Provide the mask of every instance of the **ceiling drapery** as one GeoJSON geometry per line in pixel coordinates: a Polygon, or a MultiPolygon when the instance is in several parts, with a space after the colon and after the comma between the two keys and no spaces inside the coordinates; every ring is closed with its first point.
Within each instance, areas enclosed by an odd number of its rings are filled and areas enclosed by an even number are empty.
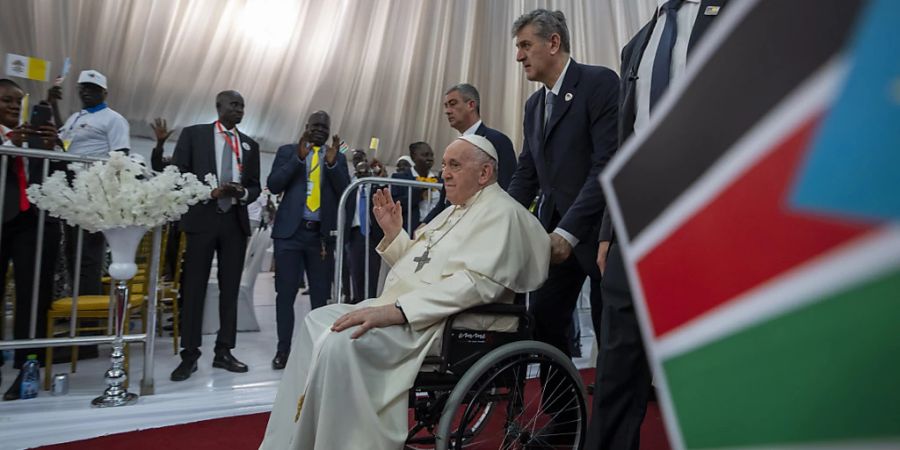
{"type": "MultiPolygon", "coordinates": [[[[471,0],[4,0],[0,22],[0,54],[14,53],[52,60],[52,75],[57,74],[65,57],[72,57],[72,70],[64,85],[63,115],[79,108],[74,87],[79,70],[92,68],[103,72],[109,79],[109,104],[131,121],[133,136],[152,136],[149,124],[154,117],[166,117],[171,128],[215,120],[214,95],[224,89],[240,90],[246,101],[245,120],[238,128],[257,139],[265,151],[274,151],[279,145],[297,141],[308,113],[321,108],[332,115],[332,131],[340,134],[352,147],[369,147],[370,136],[381,138],[377,158],[390,164],[407,151],[408,143],[421,140],[431,143],[438,155],[457,133],[449,127],[441,107],[444,90],[459,82],[471,82],[481,92],[483,120],[509,135],[519,150],[522,139],[522,112],[526,98],[539,86],[526,80],[516,60],[510,28],[520,14],[541,7],[565,12],[572,37],[572,56],[579,62],[603,65],[618,70],[620,49],[654,10],[655,0],[585,0],[579,1],[471,0]]],[[[42,96],[49,83],[21,83],[33,95],[42,96]]]]}

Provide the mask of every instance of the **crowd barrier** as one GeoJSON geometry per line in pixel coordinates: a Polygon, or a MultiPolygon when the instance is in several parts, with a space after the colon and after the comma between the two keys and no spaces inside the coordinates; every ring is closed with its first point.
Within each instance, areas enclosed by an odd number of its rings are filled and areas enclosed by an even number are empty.
{"type": "MultiPolygon", "coordinates": [[[[412,203],[413,188],[419,188],[442,189],[444,184],[402,179],[379,177],[365,177],[353,181],[344,191],[339,201],[337,213],[337,229],[331,233],[336,237],[335,254],[335,265],[332,298],[336,302],[340,303],[342,299],[341,293],[342,289],[342,273],[344,258],[344,241],[347,220],[345,206],[348,199],[355,195],[358,189],[363,189],[364,206],[368,212],[371,208],[370,201],[371,197],[370,193],[373,186],[377,188],[396,186],[403,186],[407,188],[407,205],[412,203]]],[[[369,279],[369,268],[371,263],[368,249],[370,248],[370,232],[365,235],[365,255],[364,270],[365,278],[363,292],[368,292],[370,283],[378,281],[369,279]]],[[[410,230],[411,222],[412,208],[407,208],[407,215],[404,221],[404,226],[411,237],[414,230],[410,230]]]]}
{"type": "MultiPolygon", "coordinates": [[[[45,231],[47,224],[46,211],[38,210],[38,220],[33,283],[31,292],[29,334],[27,339],[0,340],[0,351],[10,349],[61,347],[77,345],[110,344],[120,337],[123,343],[144,343],[143,374],[140,385],[140,395],[150,395],[154,394],[153,363],[153,352],[155,340],[159,267],[162,237],[162,227],[153,228],[152,249],[147,280],[146,299],[146,317],[145,326],[141,333],[123,334],[122,320],[116,321],[117,314],[113,314],[115,289],[111,286],[107,331],[106,336],[76,336],[76,328],[78,316],[79,284],[82,254],[83,234],[78,228],[75,255],[68,337],[56,337],[50,338],[36,336],[39,289],[45,231]]],[[[0,146],[0,211],[5,201],[7,176],[11,157],[22,157],[29,158],[29,164],[41,161],[43,180],[49,175],[51,161],[87,164],[106,160],[106,158],[90,157],[52,151],[19,148],[10,146],[0,146]]],[[[3,234],[3,224],[0,220],[0,238],[3,234]]],[[[123,320],[128,320],[127,312],[123,320]]],[[[22,270],[16,266],[14,270],[22,270]]],[[[6,308],[2,312],[5,316],[6,308]]]]}

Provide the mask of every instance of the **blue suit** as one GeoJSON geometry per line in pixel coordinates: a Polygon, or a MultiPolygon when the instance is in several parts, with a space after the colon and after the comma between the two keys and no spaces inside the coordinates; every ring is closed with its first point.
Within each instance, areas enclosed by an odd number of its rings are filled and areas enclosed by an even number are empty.
{"type": "Polygon", "coordinates": [[[303,216],[307,197],[307,169],[305,161],[299,160],[296,143],[279,147],[267,181],[268,188],[274,194],[284,194],[273,223],[272,234],[276,267],[276,319],[278,331],[278,352],[289,352],[294,323],[293,304],[301,281],[302,271],[306,270],[310,291],[311,308],[324,307],[329,297],[333,276],[335,238],[330,233],[336,229],[338,201],[349,183],[350,177],[345,156],[337,152],[335,163],[329,167],[325,162],[326,147],[322,145],[320,159],[321,167],[319,221],[306,220],[303,216]]]}
{"type": "Polygon", "coordinates": [[[559,227],[571,234],[579,241],[567,261],[551,266],[548,281],[531,296],[531,309],[535,319],[535,338],[555,346],[567,354],[571,354],[571,338],[567,335],[571,327],[574,308],[582,285],[587,275],[591,280],[591,301],[595,329],[599,331],[600,293],[600,274],[596,264],[598,227],[606,203],[597,177],[617,149],[617,123],[619,78],[613,71],[604,67],[583,65],[572,60],[562,82],[561,88],[553,106],[553,112],[544,132],[545,88],[538,90],[526,102],[524,118],[524,146],[508,193],[526,207],[530,207],[539,191],[538,216],[548,233],[559,227]]]}

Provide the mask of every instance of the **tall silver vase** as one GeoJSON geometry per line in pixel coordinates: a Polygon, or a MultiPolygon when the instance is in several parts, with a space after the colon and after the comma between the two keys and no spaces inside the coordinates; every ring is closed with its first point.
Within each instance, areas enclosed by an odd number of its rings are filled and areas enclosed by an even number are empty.
{"type": "Polygon", "coordinates": [[[128,319],[129,290],[126,282],[137,274],[137,267],[134,260],[137,247],[146,231],[146,227],[130,226],[103,230],[112,254],[112,262],[109,268],[110,276],[117,281],[113,297],[113,314],[115,339],[112,344],[111,367],[106,371],[105,376],[107,387],[102,395],[92,400],[92,407],[111,407],[129,405],[137,401],[138,395],[127,391],[125,384],[127,377],[124,367],[124,346],[123,337],[124,325],[128,319]]]}

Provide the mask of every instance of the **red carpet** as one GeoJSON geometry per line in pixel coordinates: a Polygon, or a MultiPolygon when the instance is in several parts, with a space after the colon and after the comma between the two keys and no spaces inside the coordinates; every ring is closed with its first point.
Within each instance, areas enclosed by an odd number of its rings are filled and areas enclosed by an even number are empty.
{"type": "MultiPolygon", "coordinates": [[[[45,450],[133,450],[154,449],[177,450],[183,449],[200,450],[246,450],[257,449],[262,438],[269,413],[257,414],[209,420],[160,428],[130,432],[80,441],[41,447],[45,450]]],[[[648,411],[641,430],[641,450],[670,450],[658,404],[653,402],[648,405],[648,411]]],[[[593,382],[593,370],[584,370],[583,374],[586,382],[593,382]]]]}

